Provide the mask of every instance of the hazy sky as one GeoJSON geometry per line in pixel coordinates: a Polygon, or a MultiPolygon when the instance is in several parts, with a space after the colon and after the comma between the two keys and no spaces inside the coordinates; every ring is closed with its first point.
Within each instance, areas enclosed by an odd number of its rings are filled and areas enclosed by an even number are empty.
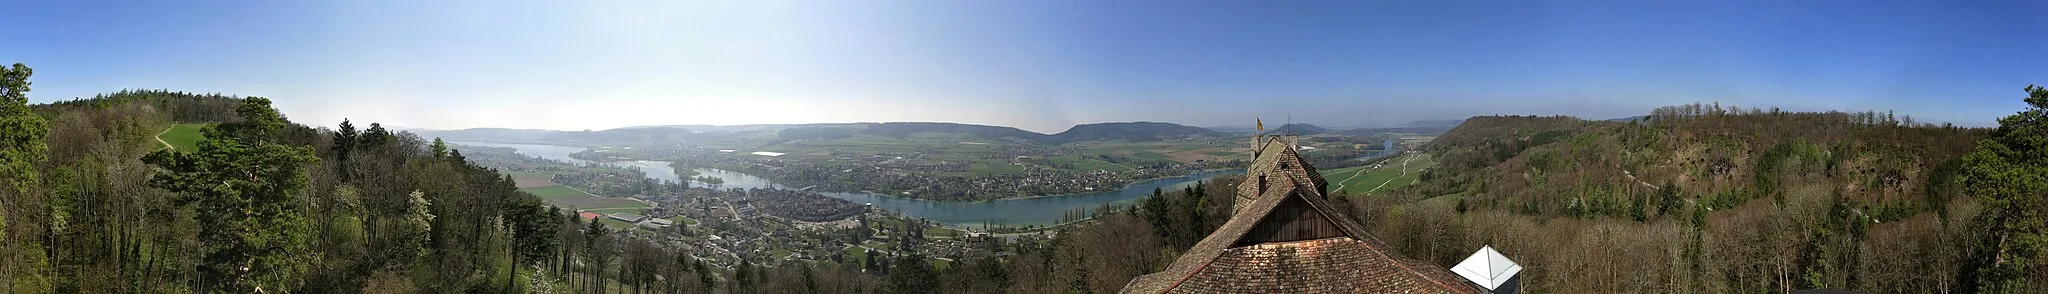
{"type": "Polygon", "coordinates": [[[1894,110],[1926,120],[1982,125],[2021,109],[2022,86],[2048,81],[2048,1],[1240,1],[1213,3],[1182,1],[453,1],[28,1],[0,9],[0,62],[25,62],[36,69],[32,101],[45,102],[128,88],[156,88],[270,97],[296,122],[329,126],[343,119],[427,128],[485,127],[599,129],[638,125],[901,121],[941,121],[1005,125],[1053,133],[1077,123],[1150,120],[1205,126],[1248,125],[1254,117],[1337,126],[1378,125],[1485,114],[1564,114],[1600,119],[1643,114],[1655,106],[1699,101],[1805,110],[1894,110]]]}

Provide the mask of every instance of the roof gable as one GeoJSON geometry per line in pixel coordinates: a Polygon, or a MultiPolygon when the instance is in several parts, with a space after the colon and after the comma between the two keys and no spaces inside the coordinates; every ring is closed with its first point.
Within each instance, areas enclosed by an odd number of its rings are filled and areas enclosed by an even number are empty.
{"type": "Polygon", "coordinates": [[[1233,247],[1251,245],[1260,243],[1296,241],[1348,236],[1342,229],[1323,214],[1298,197],[1286,197],[1272,211],[1267,214],[1248,231],[1234,242],[1233,247]]]}

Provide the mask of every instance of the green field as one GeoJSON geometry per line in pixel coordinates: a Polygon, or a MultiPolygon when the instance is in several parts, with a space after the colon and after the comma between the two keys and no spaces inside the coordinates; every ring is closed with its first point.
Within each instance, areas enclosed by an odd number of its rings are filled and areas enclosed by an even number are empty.
{"type": "Polygon", "coordinates": [[[846,255],[848,262],[858,262],[864,260],[866,257],[866,247],[855,245],[849,245],[842,249],[843,253],[846,255]]]}
{"type": "Polygon", "coordinates": [[[210,124],[174,124],[157,137],[166,143],[175,150],[185,151],[190,150],[195,150],[197,142],[204,137],[199,130],[210,124]]]}
{"type": "Polygon", "coordinates": [[[549,173],[527,172],[505,172],[514,178],[517,187],[522,188],[537,188],[555,185],[551,180],[554,175],[549,173]]]}
{"type": "Polygon", "coordinates": [[[696,220],[681,216],[676,216],[668,218],[668,219],[677,223],[682,224],[686,226],[694,226],[700,223],[696,220]]]}
{"type": "Polygon", "coordinates": [[[539,197],[551,204],[567,208],[594,210],[608,210],[608,212],[643,211],[650,205],[641,202],[623,198],[616,198],[593,195],[564,186],[557,185],[535,188],[529,188],[519,190],[539,197]]]}
{"type": "Polygon", "coordinates": [[[1418,180],[1422,170],[1434,167],[1434,158],[1424,154],[1397,157],[1387,160],[1382,168],[1373,169],[1370,165],[1330,170],[1321,172],[1329,183],[1332,193],[1343,195],[1357,195],[1378,192],[1411,184],[1418,180]]]}

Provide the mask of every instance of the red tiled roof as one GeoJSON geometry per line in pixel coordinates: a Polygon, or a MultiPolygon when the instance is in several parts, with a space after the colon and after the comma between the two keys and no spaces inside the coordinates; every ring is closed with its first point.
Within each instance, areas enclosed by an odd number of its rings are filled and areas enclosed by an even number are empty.
{"type": "Polygon", "coordinates": [[[587,220],[594,219],[602,217],[602,215],[597,213],[591,212],[582,212],[577,215],[581,218],[587,220]]]}

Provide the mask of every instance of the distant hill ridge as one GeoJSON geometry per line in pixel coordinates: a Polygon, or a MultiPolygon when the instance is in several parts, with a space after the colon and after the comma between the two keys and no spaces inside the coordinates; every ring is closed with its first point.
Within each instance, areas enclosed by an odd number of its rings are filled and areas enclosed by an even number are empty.
{"type": "Polygon", "coordinates": [[[595,131],[571,131],[492,128],[478,128],[442,131],[422,131],[428,134],[460,141],[529,142],[547,141],[562,142],[675,139],[685,139],[705,133],[773,131],[785,139],[812,139],[835,138],[858,134],[892,137],[904,137],[921,132],[954,133],[992,139],[1012,139],[1051,144],[1103,140],[1149,141],[1194,136],[1221,136],[1225,133],[1209,129],[1164,122],[1139,121],[1080,124],[1056,134],[1041,134],[1012,127],[940,122],[886,122],[795,124],[767,124],[726,126],[692,125],[641,126],[595,131]]]}
{"type": "Polygon", "coordinates": [[[1288,124],[1284,124],[1278,127],[1269,130],[1264,133],[1268,134],[1290,134],[1303,135],[1326,134],[1336,132],[1330,129],[1304,123],[1292,123],[1288,124]]]}
{"type": "Polygon", "coordinates": [[[1305,123],[1295,123],[1285,124],[1268,130],[1265,134],[1278,134],[1283,133],[1301,135],[1307,135],[1330,134],[1356,136],[1369,136],[1390,133],[1407,133],[1427,135],[1437,135],[1442,134],[1454,128],[1465,120],[1459,119],[1457,120],[1434,120],[1416,121],[1404,126],[1390,127],[1366,127],[1340,130],[1323,127],[1305,123]]]}

